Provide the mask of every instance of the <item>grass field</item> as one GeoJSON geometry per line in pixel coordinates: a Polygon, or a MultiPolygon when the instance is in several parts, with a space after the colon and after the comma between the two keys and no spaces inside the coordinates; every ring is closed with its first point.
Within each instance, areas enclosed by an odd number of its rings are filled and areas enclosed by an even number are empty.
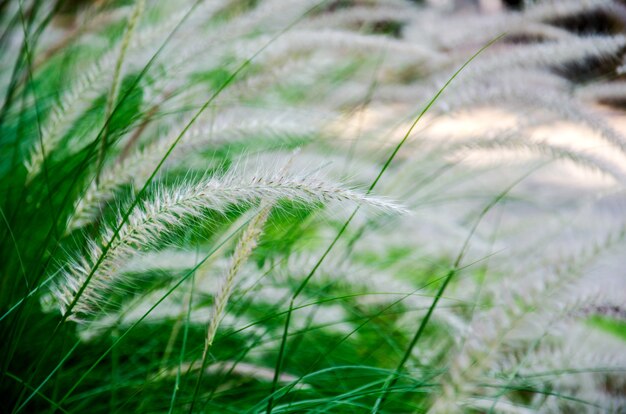
{"type": "Polygon", "coordinates": [[[483,1],[333,0],[96,0],[72,1],[0,0],[0,413],[414,413],[618,413],[626,411],[626,279],[624,253],[626,233],[626,117],[626,4],[616,0],[483,1]]]}

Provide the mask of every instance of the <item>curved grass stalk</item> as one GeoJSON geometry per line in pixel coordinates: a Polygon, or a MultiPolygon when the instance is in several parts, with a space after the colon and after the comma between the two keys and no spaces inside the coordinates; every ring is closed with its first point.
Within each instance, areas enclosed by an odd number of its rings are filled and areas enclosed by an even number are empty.
{"type": "Polygon", "coordinates": [[[304,203],[346,202],[394,212],[403,212],[404,209],[389,201],[359,193],[320,179],[295,175],[287,176],[275,170],[249,172],[235,170],[222,177],[205,180],[197,184],[186,184],[170,189],[158,188],[154,197],[146,201],[131,213],[123,224],[105,229],[102,233],[101,240],[111,240],[106,253],[102,247],[102,243],[92,240],[88,242],[88,254],[72,260],[60,283],[56,285],[55,293],[64,314],[74,302],[73,319],[78,320],[95,312],[106,295],[119,281],[120,276],[118,271],[124,262],[140,249],[149,247],[162,240],[165,235],[173,233],[190,220],[202,218],[209,211],[224,212],[230,205],[248,205],[260,199],[272,201],[283,199],[304,203]]]}
{"type": "MultiPolygon", "coordinates": [[[[100,209],[103,204],[113,199],[118,189],[124,185],[132,182],[142,185],[170,147],[176,135],[156,142],[141,150],[137,151],[118,165],[114,165],[105,169],[99,182],[93,182],[81,199],[76,203],[71,217],[66,228],[66,235],[94,221],[100,214],[100,209]]],[[[220,122],[213,126],[201,126],[195,127],[186,133],[181,144],[175,150],[170,157],[168,165],[172,163],[172,158],[183,158],[192,151],[200,151],[209,146],[226,144],[233,141],[259,136],[268,137],[272,141],[283,142],[291,137],[296,136],[305,138],[311,135],[315,129],[312,125],[304,126],[300,123],[287,120],[282,116],[272,118],[248,119],[243,121],[231,120],[220,122]]]]}

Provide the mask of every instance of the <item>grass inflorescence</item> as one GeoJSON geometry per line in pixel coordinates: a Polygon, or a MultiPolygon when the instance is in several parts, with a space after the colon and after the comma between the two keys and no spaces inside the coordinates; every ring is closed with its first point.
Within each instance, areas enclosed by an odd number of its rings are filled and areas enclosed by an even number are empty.
{"type": "Polygon", "coordinates": [[[122,412],[361,413],[622,412],[626,407],[626,283],[623,276],[626,140],[623,127],[626,8],[619,0],[506,2],[366,0],[11,1],[0,1],[0,320],[0,412],[122,412]]]}

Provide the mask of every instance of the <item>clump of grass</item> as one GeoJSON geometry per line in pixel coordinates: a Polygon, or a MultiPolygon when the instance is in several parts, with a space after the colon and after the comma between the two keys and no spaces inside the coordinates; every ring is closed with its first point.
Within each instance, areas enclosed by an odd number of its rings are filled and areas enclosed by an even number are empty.
{"type": "Polygon", "coordinates": [[[624,284],[622,274],[625,138],[600,103],[619,111],[623,102],[624,5],[612,0],[577,3],[565,0],[538,1],[514,11],[448,10],[434,2],[281,0],[147,1],[84,2],[73,9],[62,2],[0,1],[0,106],[0,331],[2,339],[0,390],[6,412],[444,412],[619,412],[625,408],[624,284]],[[464,118],[477,119],[491,113],[483,129],[469,128],[464,118]]]}

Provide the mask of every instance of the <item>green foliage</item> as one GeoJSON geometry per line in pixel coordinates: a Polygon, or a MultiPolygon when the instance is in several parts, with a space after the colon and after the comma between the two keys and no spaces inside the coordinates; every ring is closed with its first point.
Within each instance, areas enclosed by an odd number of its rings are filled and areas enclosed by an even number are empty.
{"type": "Polygon", "coordinates": [[[568,1],[538,2],[517,12],[451,13],[422,1],[195,0],[146,2],[145,12],[127,0],[110,2],[0,1],[0,106],[0,389],[2,412],[110,413],[114,412],[381,413],[410,412],[598,412],[623,410],[626,358],[622,257],[626,225],[620,212],[626,139],[593,110],[588,100],[614,102],[626,92],[621,83],[607,81],[619,68],[626,42],[612,13],[624,6],[610,0],[585,7],[568,1]],[[536,138],[535,133],[565,122],[587,127],[583,148],[536,138]],[[576,22],[590,13],[612,22],[591,36],[578,34],[576,22]],[[478,119],[484,109],[502,111],[490,116],[487,131],[475,133],[462,122],[465,112],[478,119]],[[450,140],[436,134],[441,120],[452,124],[450,140]],[[515,125],[501,129],[497,117],[515,116],[515,125]],[[129,30],[132,12],[138,13],[136,30],[129,30]],[[582,171],[580,182],[566,177],[582,171]],[[128,50],[119,53],[126,36],[128,50]]]}

